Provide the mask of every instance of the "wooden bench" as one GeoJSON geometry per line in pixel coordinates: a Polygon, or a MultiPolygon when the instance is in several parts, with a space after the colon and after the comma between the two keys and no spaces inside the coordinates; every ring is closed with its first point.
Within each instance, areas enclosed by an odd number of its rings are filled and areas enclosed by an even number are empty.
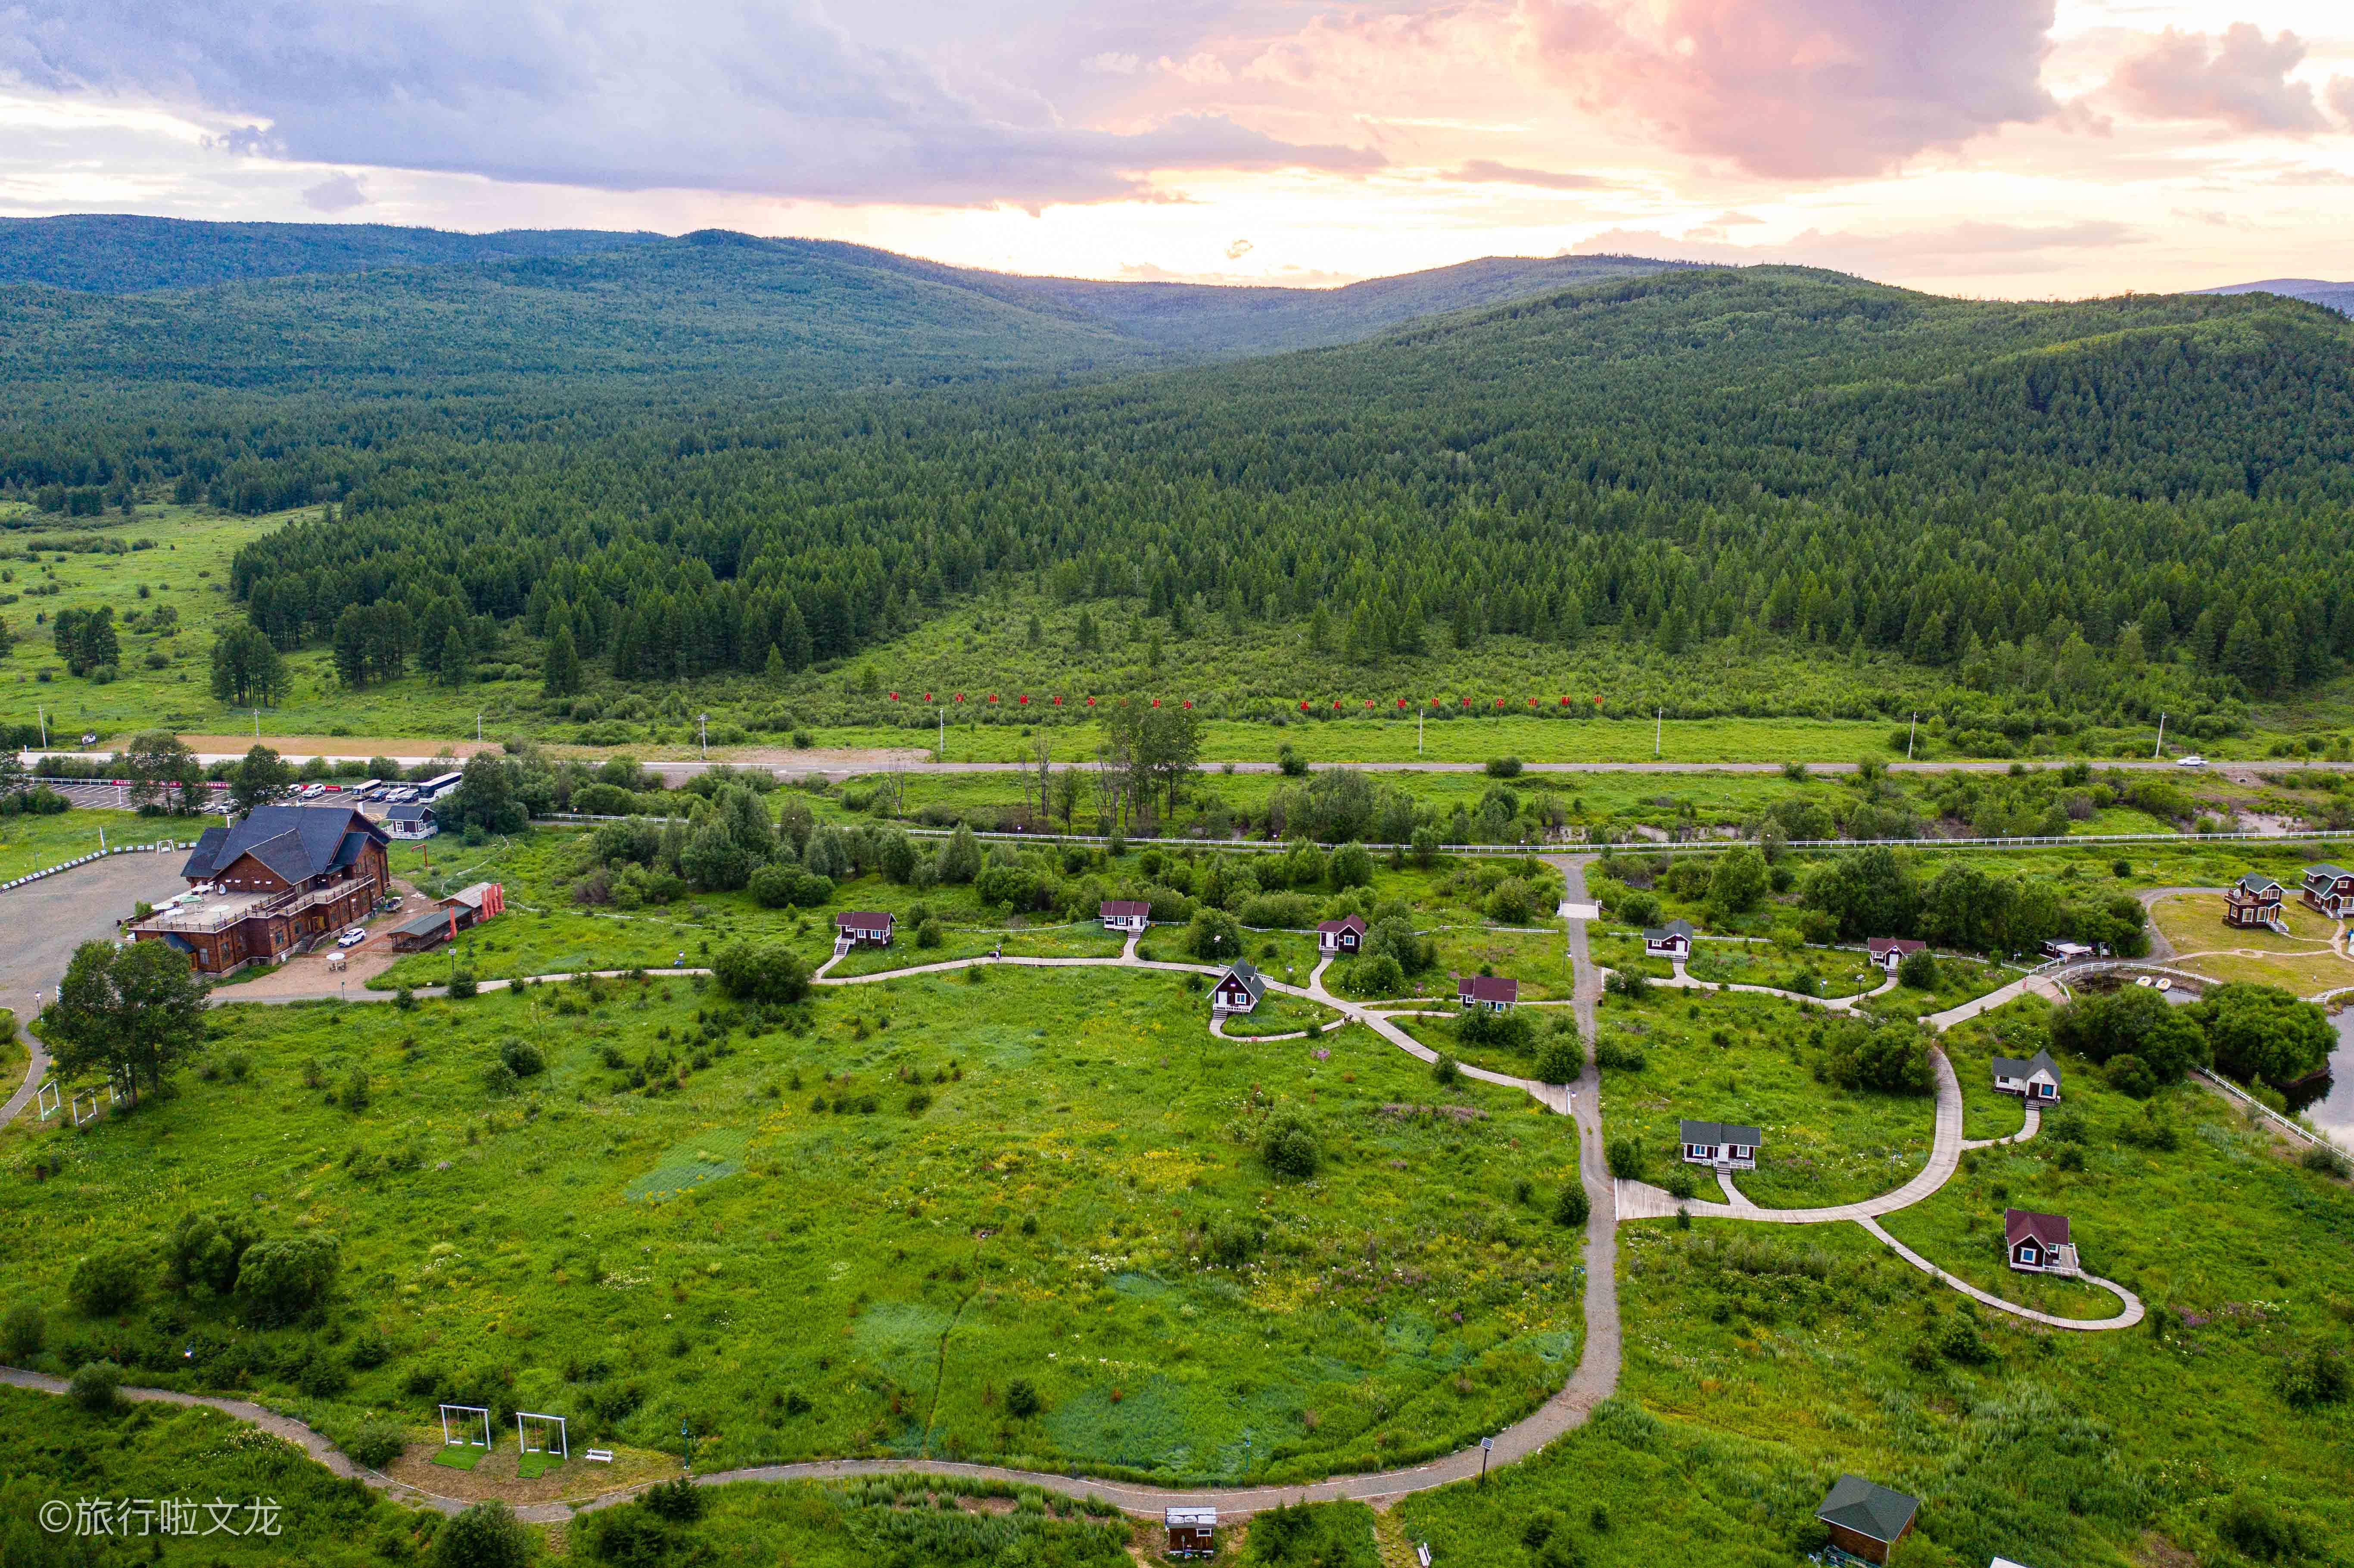
{"type": "Polygon", "coordinates": [[[584,1451],[584,1458],[590,1462],[609,1464],[613,1461],[613,1453],[609,1450],[592,1448],[584,1451]]]}

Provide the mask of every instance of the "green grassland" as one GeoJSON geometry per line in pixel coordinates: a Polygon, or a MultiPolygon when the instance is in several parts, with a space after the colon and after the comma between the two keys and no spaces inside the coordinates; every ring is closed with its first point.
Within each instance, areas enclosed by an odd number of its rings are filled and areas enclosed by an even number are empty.
{"type": "Polygon", "coordinates": [[[1829,998],[1852,996],[1875,988],[1885,979],[1862,952],[1826,948],[1787,950],[1779,944],[1703,940],[1695,943],[1685,969],[1691,978],[1719,984],[1762,985],[1829,998]]]}
{"type": "Polygon", "coordinates": [[[24,813],[0,818],[0,883],[109,847],[191,842],[208,825],[217,825],[221,819],[196,817],[143,817],[134,811],[91,808],[48,815],[24,813]]]}
{"type": "Polygon", "coordinates": [[[1924,1167],[1933,1136],[1933,1099],[1846,1089],[1816,1080],[1808,1033],[1821,1022],[1819,1013],[1782,999],[1727,992],[1704,997],[1656,988],[1645,1001],[1609,996],[1600,1014],[1603,1038],[1638,1049],[1646,1060],[1642,1068],[1605,1067],[1601,1084],[1607,1137],[1632,1137],[1643,1150],[1647,1178],[1657,1182],[1677,1168],[1680,1118],[1755,1124],[1765,1135],[1757,1169],[1735,1177],[1742,1191],[1763,1207],[1814,1207],[1856,1201],[1894,1189],[1924,1167]]]}
{"type": "Polygon", "coordinates": [[[1460,1116],[1412,1115],[1434,1097],[1423,1066],[1363,1030],[1265,1046],[1210,1040],[1201,1001],[1178,975],[1006,969],[819,992],[801,1034],[732,1012],[689,981],[533,988],[416,1007],[232,1007],[213,1015],[212,1072],[184,1078],[181,1094],[71,1134],[15,1127],[0,1136],[0,1166],[62,1139],[63,1177],[7,1182],[0,1205],[14,1295],[58,1313],[51,1365],[110,1354],[146,1382],[248,1387],[335,1433],[373,1409],[423,1423],[437,1392],[496,1389],[499,1400],[575,1416],[573,1440],[661,1448],[691,1419],[709,1466],[862,1452],[977,1457],[1193,1479],[1298,1477],[1402,1462],[1448,1448],[1533,1408],[1575,1361],[1580,1328],[1575,1239],[1543,1217],[1553,1188],[1575,1176],[1572,1125],[1514,1093],[1462,1084],[1444,1097],[1460,1116]],[[79,1254],[156,1238],[179,1213],[203,1207],[249,1213],[271,1234],[316,1228],[341,1238],[343,1291],[318,1329],[239,1332],[220,1303],[162,1296],[107,1321],[62,1318],[62,1286],[79,1254]],[[1275,1181],[1256,1154],[1258,1128],[1288,1114],[1311,1122],[1326,1161],[1312,1181],[1275,1181]],[[534,1044],[550,1065],[512,1091],[484,1075],[506,1039],[534,1044]],[[1038,1388],[1043,1413],[1017,1418],[1002,1404],[1013,1377],[1038,1388]],[[368,1105],[349,1108],[353,1071],[369,1075],[368,1105]]]}

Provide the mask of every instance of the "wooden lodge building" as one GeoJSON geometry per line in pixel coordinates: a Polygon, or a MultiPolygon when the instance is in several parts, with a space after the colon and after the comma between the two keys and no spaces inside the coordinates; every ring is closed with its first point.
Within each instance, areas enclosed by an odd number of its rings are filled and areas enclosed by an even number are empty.
{"type": "Polygon", "coordinates": [[[252,962],[278,962],[320,937],[333,935],[368,914],[389,886],[387,835],[358,810],[345,806],[267,805],[257,808],[234,825],[206,829],[182,870],[191,891],[127,927],[133,940],[165,942],[186,954],[198,975],[225,976],[252,962]]]}
{"type": "Polygon", "coordinates": [[[2286,928],[2283,910],[2285,893],[2278,881],[2255,873],[2245,874],[2225,892],[2224,924],[2234,928],[2264,927],[2284,932],[2286,928]]]}
{"type": "Polygon", "coordinates": [[[2354,912],[2354,874],[2334,864],[2325,863],[2306,867],[2301,879],[2301,893],[2305,902],[2317,912],[2335,917],[2341,917],[2354,912]]]}
{"type": "Polygon", "coordinates": [[[838,940],[853,947],[888,947],[894,938],[895,917],[891,913],[876,911],[844,911],[834,916],[838,940]]]}
{"type": "Polygon", "coordinates": [[[2062,1080],[2059,1067],[2047,1050],[2039,1050],[2032,1057],[2022,1059],[1996,1056],[1990,1062],[1994,1087],[1999,1092],[2020,1095],[2031,1105],[2055,1104],[2061,1097],[2062,1080]]]}

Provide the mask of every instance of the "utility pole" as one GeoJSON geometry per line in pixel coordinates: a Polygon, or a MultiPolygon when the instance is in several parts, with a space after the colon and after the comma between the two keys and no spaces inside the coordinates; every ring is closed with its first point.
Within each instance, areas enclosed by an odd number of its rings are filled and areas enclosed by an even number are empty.
{"type": "Polygon", "coordinates": [[[477,721],[477,743],[481,743],[482,739],[482,713],[478,709],[477,721]]]}
{"type": "Polygon", "coordinates": [[[1659,709],[1655,715],[1655,759],[1659,759],[1661,754],[1661,742],[1663,736],[1663,707],[1659,709]]]}
{"type": "Polygon", "coordinates": [[[48,747],[46,729],[46,722],[45,708],[37,706],[37,715],[38,719],[41,739],[42,749],[46,750],[48,747]]]}
{"type": "Polygon", "coordinates": [[[254,735],[257,744],[260,740],[258,705],[253,710],[254,728],[254,735]]]}
{"type": "Polygon", "coordinates": [[[708,716],[707,712],[697,715],[698,729],[698,741],[699,756],[707,758],[707,726],[708,716]]]}
{"type": "Polygon", "coordinates": [[[1417,707],[1417,758],[1421,758],[1424,754],[1425,711],[1417,707]]]}
{"type": "Polygon", "coordinates": [[[945,706],[938,708],[939,726],[938,749],[938,760],[945,761],[945,706]]]}
{"type": "Polygon", "coordinates": [[[2154,758],[2162,755],[2163,735],[2166,717],[2165,712],[2161,711],[2158,732],[2158,739],[2152,754],[2154,758]]]}
{"type": "Polygon", "coordinates": [[[1917,713],[1911,715],[1911,724],[1908,729],[1907,758],[1908,762],[1914,758],[1914,737],[1917,732],[1917,713]]]}

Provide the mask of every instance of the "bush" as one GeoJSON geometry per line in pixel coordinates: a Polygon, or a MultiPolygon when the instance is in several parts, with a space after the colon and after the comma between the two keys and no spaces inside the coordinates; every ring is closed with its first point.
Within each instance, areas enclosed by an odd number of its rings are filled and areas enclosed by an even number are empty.
{"type": "Polygon", "coordinates": [[[77,1312],[89,1317],[110,1316],[133,1308],[141,1299],[150,1266],[143,1248],[126,1244],[81,1257],[69,1277],[67,1289],[68,1300],[77,1312]]]}
{"type": "Polygon", "coordinates": [[[1401,995],[1406,988],[1406,977],[1397,959],[1392,954],[1384,953],[1371,959],[1359,960],[1352,968],[1350,979],[1353,989],[1371,997],[1390,998],[1401,995]]]}
{"type": "Polygon", "coordinates": [[[1912,1024],[1885,1022],[1875,1025],[1856,1018],[1841,1019],[1826,1033],[1824,1066],[1829,1078],[1841,1086],[1909,1095],[1928,1094],[1935,1085],[1926,1038],[1912,1024]]]}
{"type": "Polygon", "coordinates": [[[1489,917],[1500,925],[1511,927],[1525,926],[1534,913],[1536,894],[1528,882],[1519,877],[1508,877],[1499,883],[1487,900],[1485,910],[1489,917]]]}
{"type": "Polygon", "coordinates": [[[72,1375],[69,1387],[69,1396],[78,1407],[94,1414],[105,1414],[116,1408],[122,1370],[111,1361],[101,1361],[83,1364],[72,1375]]]}
{"type": "Polygon", "coordinates": [[[2105,1075],[2111,1087],[2134,1098],[2147,1099],[2159,1087],[2156,1076],[2139,1055],[2126,1052],[2112,1058],[2105,1068],[2105,1075]]]}
{"type": "Polygon", "coordinates": [[[1313,901],[1304,895],[1285,892],[1257,894],[1244,899],[1238,913],[1240,923],[1247,927],[1263,929],[1304,929],[1317,923],[1317,908],[1313,901]]]}
{"type": "Polygon", "coordinates": [[[721,950],[712,962],[713,973],[723,992],[737,1000],[788,1005],[804,999],[809,990],[809,967],[795,951],[784,943],[737,941],[721,950]]]}
{"type": "Polygon", "coordinates": [[[430,1560],[433,1568],[525,1568],[530,1557],[531,1536],[504,1502],[492,1499],[477,1502],[443,1522],[433,1535],[430,1560]]]}
{"type": "Polygon", "coordinates": [[[1194,958],[1210,961],[1230,961],[1243,953],[1241,933],[1234,918],[1221,910],[1205,907],[1196,913],[1187,927],[1184,937],[1185,950],[1194,958]]]}
{"type": "Polygon", "coordinates": [[[168,1277],[175,1288],[184,1290],[201,1286],[217,1295],[227,1295],[234,1289],[239,1264],[246,1251],[262,1236],[260,1228],[248,1216],[229,1212],[212,1213],[192,1211],[180,1216],[165,1243],[165,1258],[168,1277]]]}
{"type": "Polygon", "coordinates": [[[314,1233],[259,1242],[247,1249],[239,1266],[236,1292],[249,1319],[264,1327],[293,1321],[323,1301],[332,1287],[340,1260],[340,1246],[334,1236],[314,1233]]]}
{"type": "Polygon", "coordinates": [[[944,929],[940,921],[936,918],[927,918],[917,927],[916,937],[917,945],[920,948],[931,949],[940,948],[944,939],[944,929]]]}
{"type": "Polygon", "coordinates": [[[1018,1419],[1025,1419],[1038,1414],[1044,1408],[1043,1401],[1030,1380],[1016,1378],[1009,1384],[1005,1395],[1005,1407],[1009,1414],[1018,1419]]]}
{"type": "Polygon", "coordinates": [[[393,1422],[378,1420],[366,1423],[344,1445],[345,1453],[355,1463],[368,1469],[382,1470],[405,1450],[407,1439],[404,1430],[393,1422]]]}
{"type": "Polygon", "coordinates": [[[1554,1223],[1566,1228],[1582,1229],[1587,1223],[1590,1213],[1590,1202],[1581,1184],[1575,1179],[1564,1184],[1557,1196],[1553,1213],[1554,1223]]]}
{"type": "Polygon", "coordinates": [[[2284,1362],[2279,1376],[2281,1391],[2287,1403],[2301,1410],[2345,1402],[2354,1380],[2343,1353],[2327,1346],[2315,1345],[2296,1351],[2284,1362]]]}
{"type": "Polygon", "coordinates": [[[1516,757],[1507,756],[1488,760],[1485,766],[1486,774],[1490,778],[1508,779],[1519,777],[1523,770],[1523,763],[1516,757]]]}
{"type": "Polygon", "coordinates": [[[502,1064],[518,1078],[531,1077],[545,1071],[546,1062],[539,1049],[533,1044],[519,1038],[509,1037],[499,1046],[499,1058],[502,1064]]]}
{"type": "Polygon", "coordinates": [[[1606,991],[1635,1001],[1645,999],[1649,994],[1650,985],[1647,977],[1635,971],[1613,969],[1606,978],[1605,988],[1606,991]]]}
{"type": "Polygon", "coordinates": [[[1582,1044],[1574,1030],[1556,1032],[1549,1036],[1537,1054],[1533,1074],[1538,1080],[1549,1084],[1570,1084],[1582,1075],[1584,1067],[1584,1052],[1582,1044]]]}
{"type": "Polygon", "coordinates": [[[453,973],[447,989],[449,997],[457,1000],[473,999],[478,993],[478,983],[475,977],[469,969],[456,969],[453,973]]]}
{"type": "Polygon", "coordinates": [[[2145,1104],[2138,1117],[2119,1129],[2118,1137],[2126,1143],[2155,1151],[2171,1151],[2179,1147],[2179,1131],[2172,1119],[2157,1101],[2145,1104]]]}
{"type": "Polygon", "coordinates": [[[1939,982],[1938,964],[1934,955],[1925,948],[1906,956],[1898,965],[1897,979],[1903,986],[1925,991],[1933,991],[1939,982]]]}
{"type": "Polygon", "coordinates": [[[1645,1160],[1640,1144],[1633,1138],[1621,1138],[1609,1141],[1606,1150],[1607,1166],[1614,1178],[1625,1180],[1639,1180],[1643,1175],[1645,1160]]]}
{"type": "Polygon", "coordinates": [[[1648,1066],[1648,1056],[1641,1047],[1619,1036],[1605,1034],[1597,1038],[1595,1054],[1597,1067],[1619,1071],[1642,1071],[1648,1066]]]}
{"type": "Polygon", "coordinates": [[[0,1351],[4,1351],[10,1365],[25,1366],[42,1352],[46,1343],[46,1323],[44,1312],[36,1302],[21,1300],[10,1305],[4,1321],[0,1321],[0,1351]]]}
{"type": "Polygon", "coordinates": [[[1452,1087],[1459,1082],[1462,1075],[1458,1062],[1451,1055],[1441,1052],[1432,1065],[1432,1075],[1434,1082],[1442,1087],[1452,1087]]]}
{"type": "Polygon", "coordinates": [[[1285,1116],[1269,1122],[1261,1139],[1261,1155],[1269,1169],[1278,1175],[1305,1180],[1315,1175],[1320,1162],[1320,1152],[1312,1128],[1298,1116],[1285,1116]]]}
{"type": "Polygon", "coordinates": [[[781,864],[766,864],[752,873],[748,884],[748,890],[755,902],[764,908],[780,908],[792,905],[795,882],[800,874],[799,868],[781,864]]]}
{"type": "Polygon", "coordinates": [[[1462,1017],[1458,1026],[1458,1036],[1466,1043],[1523,1053],[1533,1044],[1534,1029],[1527,1015],[1518,1011],[1495,1012],[1483,1008],[1476,1008],[1462,1017]]]}
{"type": "Polygon", "coordinates": [[[703,1518],[708,1500],[702,1489],[684,1476],[651,1487],[639,1499],[644,1507],[658,1517],[675,1523],[691,1522],[703,1518]]]}
{"type": "Polygon", "coordinates": [[[1690,1165],[1679,1162],[1668,1172],[1661,1181],[1662,1188],[1679,1201],[1690,1201],[1698,1194],[1698,1178],[1690,1165]]]}
{"type": "Polygon", "coordinates": [[[2314,1531],[2304,1520],[2285,1513],[2268,1500],[2243,1493],[2234,1493],[2222,1509],[2216,1526],[2218,1535],[2249,1557],[2264,1562],[2292,1560],[2313,1554],[2319,1543],[2314,1531]]]}
{"type": "MultiPolygon", "coordinates": [[[[2354,1167],[2344,1154],[2326,1144],[2316,1144],[2307,1148],[2301,1157],[2300,1163],[2306,1171],[2340,1179],[2346,1179],[2354,1167]]],[[[12,1308],[11,1320],[13,1325],[15,1312],[12,1308]]]]}

